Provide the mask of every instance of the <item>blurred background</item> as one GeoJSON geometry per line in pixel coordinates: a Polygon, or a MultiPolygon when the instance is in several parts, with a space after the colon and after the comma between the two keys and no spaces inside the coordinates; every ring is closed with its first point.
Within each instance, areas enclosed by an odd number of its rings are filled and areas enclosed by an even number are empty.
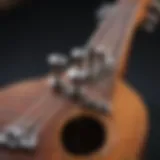
{"type": "MultiPolygon", "coordinates": [[[[28,78],[44,75],[49,69],[46,63],[46,58],[47,54],[53,51],[59,51],[69,55],[69,50],[74,46],[83,45],[94,29],[96,25],[96,21],[94,15],[95,11],[102,2],[98,0],[88,1],[80,0],[82,1],[64,1],[66,2],[49,0],[6,0],[9,2],[5,4],[5,0],[0,0],[0,87],[28,78]]],[[[134,38],[131,52],[131,56],[129,60],[129,66],[126,78],[143,96],[147,104],[150,115],[150,122],[151,122],[149,139],[147,146],[147,155],[148,159],[156,160],[160,158],[159,146],[160,142],[160,129],[159,125],[160,119],[160,66],[159,58],[160,47],[160,27],[159,25],[153,34],[149,34],[141,29],[137,30],[134,38]]]]}

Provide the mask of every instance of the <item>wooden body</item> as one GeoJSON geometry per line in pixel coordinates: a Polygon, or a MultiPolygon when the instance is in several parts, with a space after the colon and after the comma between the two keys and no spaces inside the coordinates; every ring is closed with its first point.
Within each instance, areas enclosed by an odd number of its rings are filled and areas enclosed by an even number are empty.
{"type": "MultiPolygon", "coordinates": [[[[59,160],[76,160],[74,159],[83,160],[93,159],[97,160],[104,159],[113,160],[119,160],[126,159],[131,160],[140,158],[144,147],[147,136],[148,128],[148,117],[146,109],[144,104],[142,100],[133,89],[132,89],[121,80],[118,80],[116,83],[115,92],[113,100],[113,111],[112,116],[99,115],[95,112],[80,108],[76,106],[66,102],[62,103],[63,107],[57,115],[53,117],[43,131],[41,135],[40,144],[35,153],[30,153],[18,151],[10,151],[0,150],[0,158],[4,160],[50,160],[54,159],[59,160]],[[103,123],[105,127],[108,131],[108,136],[107,141],[98,151],[87,156],[76,156],[69,153],[64,149],[62,144],[61,137],[61,132],[63,128],[65,123],[70,119],[79,115],[83,115],[92,116],[99,120],[103,123]]],[[[43,80],[37,80],[26,82],[19,84],[11,86],[0,93],[0,105],[2,111],[2,106],[6,111],[7,116],[7,110],[12,112],[16,112],[18,115],[23,113],[26,109],[35,99],[46,91],[46,82],[43,78],[43,80]]],[[[57,100],[52,94],[51,91],[47,101],[47,102],[41,105],[52,106],[54,111],[54,108],[59,107],[57,100]]],[[[0,113],[1,121],[5,119],[5,123],[15,118],[13,117],[3,117],[4,112],[0,113]]]]}

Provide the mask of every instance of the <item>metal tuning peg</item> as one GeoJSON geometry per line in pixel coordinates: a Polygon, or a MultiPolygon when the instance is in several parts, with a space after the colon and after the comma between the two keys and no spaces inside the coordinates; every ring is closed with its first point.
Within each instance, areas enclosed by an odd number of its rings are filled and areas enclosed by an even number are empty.
{"type": "Polygon", "coordinates": [[[12,125],[14,126],[8,126],[8,127],[4,129],[3,134],[3,136],[1,134],[1,138],[3,137],[3,142],[5,146],[11,149],[15,149],[19,148],[20,144],[20,140],[25,131],[24,130],[23,128],[15,125],[16,126],[12,125]]]}
{"type": "Polygon", "coordinates": [[[103,58],[102,56],[101,59],[99,61],[101,62],[102,66],[105,71],[109,72],[114,70],[116,61],[112,51],[111,50],[109,46],[100,45],[96,48],[97,52],[97,53],[102,54],[103,58]]]}
{"type": "Polygon", "coordinates": [[[23,127],[22,127],[15,125],[11,126],[13,125],[6,127],[2,132],[1,130],[0,137],[0,146],[2,146],[6,147],[10,149],[18,149],[34,151],[37,145],[37,134],[33,133],[34,132],[29,132],[23,127]]]}
{"type": "Polygon", "coordinates": [[[49,55],[47,61],[48,59],[48,63],[51,67],[52,75],[50,78],[51,78],[50,81],[51,85],[56,91],[60,91],[63,90],[63,85],[61,80],[62,72],[63,74],[66,69],[66,67],[68,63],[68,58],[65,56],[61,54],[57,53],[54,53],[49,55]]]}
{"type": "Polygon", "coordinates": [[[77,100],[82,100],[83,96],[83,95],[82,91],[83,92],[82,88],[83,84],[87,81],[88,75],[88,74],[87,70],[81,68],[75,67],[71,68],[68,72],[68,77],[71,83],[71,88],[69,88],[69,90],[68,94],[71,98],[72,96],[72,99],[77,100]]]}
{"type": "Polygon", "coordinates": [[[115,63],[115,61],[109,49],[110,48],[108,48],[103,45],[100,45],[96,47],[95,50],[95,55],[97,66],[96,64],[97,68],[97,74],[101,74],[102,75],[113,70],[115,63]]]}
{"type": "Polygon", "coordinates": [[[84,48],[76,47],[72,49],[70,53],[71,53],[71,55],[72,67],[68,70],[67,75],[68,75],[68,79],[69,79],[71,83],[71,87],[69,92],[68,93],[72,98],[76,100],[81,99],[82,95],[81,96],[82,92],[82,85],[87,81],[88,77],[88,71],[85,65],[85,62],[87,54],[85,49],[84,48]]]}
{"type": "Polygon", "coordinates": [[[25,132],[27,133],[23,135],[20,140],[20,148],[26,150],[31,151],[35,151],[36,148],[38,143],[38,135],[36,131],[31,131],[33,132],[25,132]]]}
{"type": "Polygon", "coordinates": [[[71,51],[70,50],[72,64],[78,67],[78,68],[82,68],[84,64],[84,60],[85,60],[87,54],[85,49],[81,47],[74,47],[76,48],[72,48],[71,51]]]}
{"type": "Polygon", "coordinates": [[[155,30],[156,26],[159,22],[160,18],[160,2],[157,0],[153,0],[150,7],[149,6],[148,14],[144,23],[144,28],[147,32],[151,33],[155,30]]]}

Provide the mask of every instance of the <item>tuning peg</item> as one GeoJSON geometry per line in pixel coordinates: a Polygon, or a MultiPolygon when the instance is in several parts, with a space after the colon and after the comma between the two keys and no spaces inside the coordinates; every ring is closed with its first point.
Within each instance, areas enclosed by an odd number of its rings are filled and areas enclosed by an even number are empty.
{"type": "Polygon", "coordinates": [[[23,149],[30,151],[35,151],[36,148],[38,143],[38,136],[36,132],[35,133],[33,132],[29,132],[25,134],[23,135],[25,136],[21,137],[20,142],[20,148],[23,149]]]}
{"type": "Polygon", "coordinates": [[[87,70],[81,68],[75,67],[74,67],[69,70],[68,71],[67,75],[70,81],[72,86],[71,85],[71,89],[69,89],[69,93],[66,93],[74,99],[76,99],[76,100],[81,98],[82,96],[82,88],[81,88],[83,84],[87,81],[88,75],[88,74],[87,70]]]}
{"type": "Polygon", "coordinates": [[[61,89],[62,86],[61,79],[60,79],[62,74],[65,70],[68,63],[68,59],[67,57],[63,55],[58,53],[53,53],[55,54],[51,54],[49,55],[47,60],[49,65],[51,66],[52,74],[53,77],[51,78],[53,83],[52,84],[53,87],[58,90],[61,89]]]}
{"type": "Polygon", "coordinates": [[[17,148],[18,146],[19,148],[20,143],[20,139],[24,133],[25,132],[23,128],[22,130],[22,127],[16,126],[7,126],[9,127],[5,128],[3,134],[4,132],[5,140],[6,140],[5,145],[10,148],[13,149],[17,148]]]}
{"type": "Polygon", "coordinates": [[[107,70],[108,71],[112,71],[115,65],[115,60],[113,56],[113,55],[109,49],[110,48],[103,45],[100,45],[95,48],[97,61],[99,63],[99,67],[101,71],[107,70]]]}
{"type": "Polygon", "coordinates": [[[153,32],[155,30],[156,26],[159,22],[160,18],[160,5],[159,1],[155,0],[153,0],[150,6],[148,11],[148,15],[147,16],[143,26],[146,31],[149,32],[153,32]]]}
{"type": "Polygon", "coordinates": [[[77,66],[80,67],[84,66],[83,65],[83,63],[85,59],[87,54],[85,49],[81,47],[74,47],[76,48],[72,48],[70,52],[71,56],[72,63],[77,66]]]}

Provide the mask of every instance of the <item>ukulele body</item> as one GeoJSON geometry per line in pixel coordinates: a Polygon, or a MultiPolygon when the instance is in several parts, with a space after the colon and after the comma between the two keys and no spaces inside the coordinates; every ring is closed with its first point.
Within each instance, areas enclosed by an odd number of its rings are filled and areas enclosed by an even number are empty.
{"type": "MultiPolygon", "coordinates": [[[[116,83],[113,98],[112,114],[108,116],[102,115],[94,111],[83,109],[80,105],[79,107],[61,99],[62,110],[51,118],[40,134],[40,142],[34,153],[17,150],[0,149],[0,159],[7,160],[50,160],[54,159],[59,160],[86,160],[90,159],[97,160],[120,160],[124,159],[129,160],[136,159],[140,159],[143,154],[148,131],[148,115],[143,102],[136,92],[120,79],[116,81],[116,83]],[[74,137],[79,136],[81,141],[85,140],[86,144],[81,144],[74,142],[74,137]],[[92,145],[87,144],[87,140],[87,138],[91,137],[92,145]],[[85,123],[90,123],[90,128],[85,128],[85,123]],[[83,149],[84,145],[88,146],[87,150],[83,149]],[[82,122],[75,123],[78,119],[82,122]],[[93,124],[88,122],[94,120],[93,124]],[[92,141],[97,138],[96,142],[92,141]],[[88,134],[86,138],[86,134],[88,134]]],[[[0,120],[1,124],[11,122],[16,117],[21,115],[27,108],[32,103],[44,92],[46,91],[47,86],[46,79],[23,82],[19,84],[15,84],[1,90],[0,97],[0,120]],[[2,115],[13,115],[7,117],[2,115]]],[[[50,106],[54,109],[59,106],[56,95],[55,97],[50,89],[49,94],[49,99],[42,105],[46,106],[50,106]]]]}

